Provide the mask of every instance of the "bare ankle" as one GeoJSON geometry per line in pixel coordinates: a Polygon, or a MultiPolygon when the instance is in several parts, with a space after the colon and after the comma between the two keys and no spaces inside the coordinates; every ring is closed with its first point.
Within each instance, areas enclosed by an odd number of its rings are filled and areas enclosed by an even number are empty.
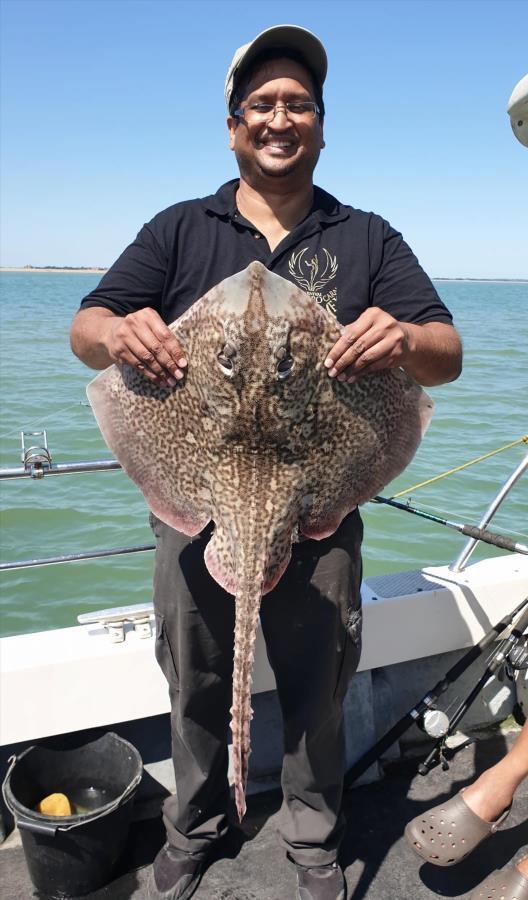
{"type": "Polygon", "coordinates": [[[513,799],[513,786],[509,779],[501,777],[501,773],[497,771],[495,766],[485,772],[464,790],[464,800],[473,812],[481,818],[491,822],[496,821],[511,804],[513,799]]]}
{"type": "Polygon", "coordinates": [[[526,857],[525,857],[517,863],[517,867],[520,872],[526,877],[528,877],[528,856],[526,857]]]}

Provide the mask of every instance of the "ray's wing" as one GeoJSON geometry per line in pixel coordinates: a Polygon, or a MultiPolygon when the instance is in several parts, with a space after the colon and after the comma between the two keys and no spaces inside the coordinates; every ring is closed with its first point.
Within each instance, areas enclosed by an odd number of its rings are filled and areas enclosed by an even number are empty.
{"type": "Polygon", "coordinates": [[[211,517],[211,501],[206,477],[212,464],[210,451],[212,422],[204,414],[204,397],[200,394],[199,379],[200,362],[192,357],[194,337],[201,329],[213,327],[210,322],[203,324],[203,309],[193,307],[171,327],[188,357],[194,361],[183,381],[171,389],[155,386],[130,366],[112,366],[97,376],[87,387],[87,395],[105,441],[131,479],[137,484],[154,514],[172,527],[189,535],[200,533],[211,517]]]}
{"type": "MultiPolygon", "coordinates": [[[[300,524],[302,533],[306,536],[319,539],[332,534],[345,516],[357,506],[372,498],[405,469],[412,459],[431,418],[434,404],[425,391],[400,369],[391,369],[365,376],[353,384],[342,383],[322,373],[319,388],[318,419],[318,439],[310,449],[306,465],[315,487],[310,508],[300,524]]],[[[328,333],[323,336],[331,347],[332,323],[328,323],[328,333]]]]}

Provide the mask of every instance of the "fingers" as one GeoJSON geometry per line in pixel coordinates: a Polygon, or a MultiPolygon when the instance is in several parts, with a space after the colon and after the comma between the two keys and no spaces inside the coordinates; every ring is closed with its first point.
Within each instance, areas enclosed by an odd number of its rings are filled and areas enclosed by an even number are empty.
{"type": "Polygon", "coordinates": [[[331,377],[338,377],[343,370],[350,366],[355,366],[359,371],[360,367],[360,360],[365,354],[376,342],[376,338],[372,330],[362,333],[357,329],[352,326],[348,326],[329,353],[325,363],[331,377]]]}
{"type": "Polygon", "coordinates": [[[147,308],[112,321],[113,326],[109,344],[109,352],[114,361],[133,366],[149,380],[156,384],[174,387],[183,377],[187,362],[184,352],[175,337],[155,310],[147,308]]]}
{"type": "MultiPolygon", "coordinates": [[[[399,366],[398,355],[394,351],[394,346],[390,340],[386,339],[380,341],[358,356],[352,363],[341,368],[336,377],[338,381],[351,383],[356,381],[360,377],[385,369],[399,366]]],[[[344,365],[341,359],[340,366],[344,365]]]]}
{"type": "Polygon", "coordinates": [[[406,331],[404,325],[379,308],[371,308],[363,313],[354,323],[345,327],[341,336],[329,353],[325,362],[329,375],[340,381],[352,382],[363,375],[400,365],[406,349],[406,331]]]}

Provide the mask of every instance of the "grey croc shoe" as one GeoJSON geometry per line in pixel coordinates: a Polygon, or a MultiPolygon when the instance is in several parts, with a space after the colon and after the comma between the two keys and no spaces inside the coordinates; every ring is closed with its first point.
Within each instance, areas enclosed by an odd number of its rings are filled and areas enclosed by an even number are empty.
{"type": "Polygon", "coordinates": [[[297,900],[345,900],[346,885],[343,873],[336,861],[330,865],[322,866],[307,867],[296,865],[297,875],[297,900]]]}
{"type": "Polygon", "coordinates": [[[149,877],[147,888],[148,900],[189,900],[196,890],[202,877],[205,861],[203,857],[198,857],[178,851],[166,843],[156,856],[149,877]]]}
{"type": "Polygon", "coordinates": [[[528,900],[528,878],[521,873],[512,862],[510,865],[501,870],[494,872],[489,876],[475,890],[471,895],[470,900],[528,900]]]}
{"type": "Polygon", "coordinates": [[[457,864],[464,859],[484,840],[492,834],[503,824],[509,813],[510,807],[494,822],[487,822],[475,814],[464,801],[462,791],[445,803],[436,806],[409,822],[405,829],[405,837],[414,851],[425,861],[438,866],[449,866],[457,864]]]}

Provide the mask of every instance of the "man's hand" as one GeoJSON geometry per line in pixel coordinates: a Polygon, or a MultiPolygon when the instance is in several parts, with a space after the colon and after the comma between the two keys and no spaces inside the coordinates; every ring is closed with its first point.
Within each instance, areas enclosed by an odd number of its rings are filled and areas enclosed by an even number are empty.
{"type": "Polygon", "coordinates": [[[172,387],[184,376],[183,370],[188,364],[182,349],[173,334],[155,310],[147,307],[123,317],[113,317],[105,320],[106,331],[104,339],[111,361],[121,364],[125,363],[134,367],[155,384],[166,384],[172,387]]]}
{"type": "Polygon", "coordinates": [[[438,322],[431,322],[421,325],[399,322],[381,308],[373,307],[364,311],[355,322],[345,327],[340,338],[329,352],[325,362],[329,375],[349,384],[364,376],[387,368],[403,367],[420,384],[429,386],[455,380],[461,372],[462,349],[459,337],[453,326],[438,322]]]}
{"type": "Polygon", "coordinates": [[[409,351],[409,336],[407,324],[399,322],[381,308],[373,307],[364,311],[355,322],[345,327],[341,336],[329,353],[325,363],[331,377],[336,377],[341,381],[353,382],[359,377],[371,372],[402,366],[409,351]]]}
{"type": "Polygon", "coordinates": [[[153,383],[173,387],[183,376],[187,361],[184,353],[177,340],[156,311],[147,307],[122,317],[103,307],[89,307],[78,312],[72,324],[71,335],[72,350],[85,364],[96,369],[105,368],[113,363],[132,365],[153,383]]]}

